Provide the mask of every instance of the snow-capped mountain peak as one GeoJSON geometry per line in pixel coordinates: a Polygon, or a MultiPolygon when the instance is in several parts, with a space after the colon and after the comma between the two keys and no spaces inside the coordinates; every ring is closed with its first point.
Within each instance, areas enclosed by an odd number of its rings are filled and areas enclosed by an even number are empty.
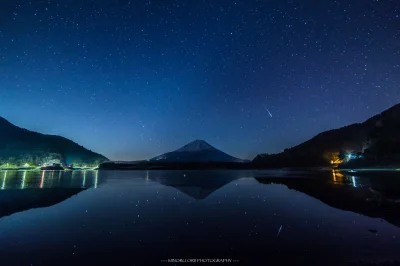
{"type": "Polygon", "coordinates": [[[177,152],[194,152],[208,150],[216,150],[216,149],[205,141],[203,140],[196,140],[194,141],[189,143],[184,146],[176,151],[177,152]]]}
{"type": "Polygon", "coordinates": [[[201,140],[196,140],[187,144],[181,148],[172,152],[168,152],[149,160],[151,161],[168,162],[228,162],[243,162],[243,160],[236,158],[225,153],[215,148],[209,144],[205,141],[201,140]]]}

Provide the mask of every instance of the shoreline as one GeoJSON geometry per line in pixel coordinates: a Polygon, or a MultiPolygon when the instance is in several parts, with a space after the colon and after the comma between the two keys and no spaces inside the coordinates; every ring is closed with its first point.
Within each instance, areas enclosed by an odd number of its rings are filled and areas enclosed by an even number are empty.
{"type": "Polygon", "coordinates": [[[148,171],[171,170],[198,170],[224,170],[229,171],[236,170],[269,171],[267,170],[296,171],[329,171],[336,170],[334,171],[353,172],[400,172],[400,166],[392,167],[356,167],[352,168],[348,167],[344,168],[336,167],[329,167],[325,166],[321,167],[288,167],[270,168],[248,167],[235,167],[231,168],[219,167],[179,167],[174,166],[152,167],[147,168],[145,167],[120,167],[115,167],[105,168],[97,167],[93,168],[89,168],[54,170],[42,170],[39,168],[0,168],[0,171],[66,171],[85,171],[89,170],[98,171],[148,171]]]}
{"type": "Polygon", "coordinates": [[[100,170],[96,167],[94,168],[88,168],[72,169],[48,170],[43,170],[39,168],[0,168],[0,171],[39,171],[37,172],[46,171],[50,172],[53,171],[81,171],[96,170],[100,170]]]}
{"type": "Polygon", "coordinates": [[[363,167],[365,168],[337,168],[338,171],[349,171],[368,172],[396,172],[400,171],[400,168],[383,168],[375,167],[367,168],[363,167]]]}

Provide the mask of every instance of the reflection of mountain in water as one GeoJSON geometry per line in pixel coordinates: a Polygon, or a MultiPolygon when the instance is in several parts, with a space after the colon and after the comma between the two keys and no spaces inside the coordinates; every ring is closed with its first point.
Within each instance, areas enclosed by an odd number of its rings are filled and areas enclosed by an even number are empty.
{"type": "Polygon", "coordinates": [[[333,173],[331,182],[327,182],[327,180],[322,178],[318,179],[294,178],[256,178],[257,181],[263,184],[283,184],[289,188],[306,194],[320,200],[326,204],[338,209],[351,211],[374,218],[381,218],[395,225],[400,227],[400,217],[399,213],[400,209],[400,186],[394,186],[393,182],[399,183],[399,180],[386,178],[386,180],[392,180],[388,183],[383,182],[381,178],[376,176],[369,179],[365,177],[345,176],[340,173],[333,173]],[[357,183],[357,181],[365,183],[363,185],[357,183]],[[346,180],[351,182],[347,184],[346,180]]]}
{"type": "Polygon", "coordinates": [[[238,179],[246,176],[246,174],[242,172],[228,171],[214,171],[194,172],[172,171],[170,172],[164,172],[161,174],[155,173],[151,173],[151,176],[148,176],[148,179],[159,183],[163,185],[173,187],[177,189],[187,195],[197,200],[204,199],[211,195],[212,193],[226,185],[238,179]]]}
{"type": "Polygon", "coordinates": [[[53,188],[51,189],[16,189],[0,191],[0,218],[10,215],[14,213],[20,212],[35,208],[39,208],[48,207],[59,203],[85,190],[81,188],[53,188]]]}

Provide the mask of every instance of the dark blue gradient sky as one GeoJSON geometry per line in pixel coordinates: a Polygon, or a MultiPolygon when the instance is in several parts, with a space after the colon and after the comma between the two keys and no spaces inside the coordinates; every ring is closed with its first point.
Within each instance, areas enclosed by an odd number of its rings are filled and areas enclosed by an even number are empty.
{"type": "Polygon", "coordinates": [[[146,159],[177,148],[194,139],[202,139],[235,156],[249,159],[261,152],[273,153],[302,142],[322,131],[362,121],[400,101],[400,1],[345,0],[339,1],[286,1],[226,0],[180,1],[174,0],[132,1],[79,1],[75,0],[21,1],[6,0],[0,2],[0,115],[19,126],[44,133],[62,135],[112,159],[121,160],[146,159]]]}

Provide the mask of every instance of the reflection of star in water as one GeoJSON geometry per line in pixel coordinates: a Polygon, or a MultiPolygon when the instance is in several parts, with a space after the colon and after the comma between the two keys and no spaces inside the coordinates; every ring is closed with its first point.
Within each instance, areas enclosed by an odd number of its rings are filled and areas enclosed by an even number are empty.
{"type": "Polygon", "coordinates": [[[281,225],[278,231],[277,237],[278,236],[279,236],[282,229],[282,225],[281,225]]]}

